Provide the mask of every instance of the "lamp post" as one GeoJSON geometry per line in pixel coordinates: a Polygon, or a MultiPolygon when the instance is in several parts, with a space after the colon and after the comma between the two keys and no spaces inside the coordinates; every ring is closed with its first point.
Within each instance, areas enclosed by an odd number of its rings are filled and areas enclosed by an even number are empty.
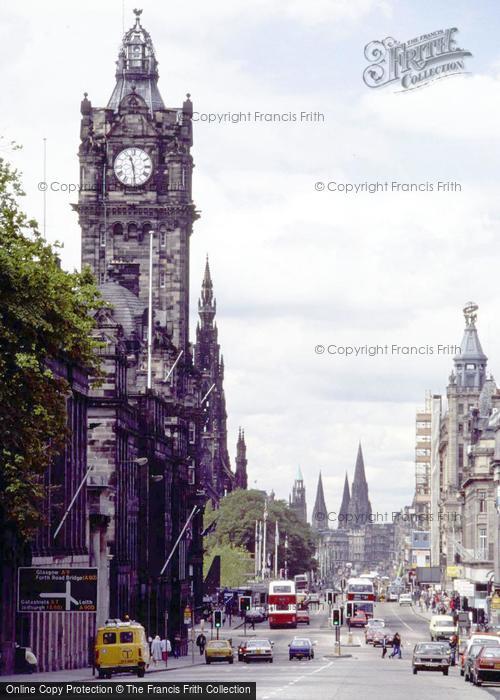
{"type": "Polygon", "coordinates": [[[152,328],[153,314],[153,245],[153,240],[154,232],[152,227],[149,232],[149,274],[148,297],[148,327],[147,350],[147,388],[149,391],[152,387],[152,342],[153,332],[152,328]]]}

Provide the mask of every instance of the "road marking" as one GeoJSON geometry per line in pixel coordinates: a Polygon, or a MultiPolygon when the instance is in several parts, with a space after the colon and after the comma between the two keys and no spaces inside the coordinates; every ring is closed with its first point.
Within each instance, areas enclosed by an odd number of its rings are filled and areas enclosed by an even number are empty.
{"type": "Polygon", "coordinates": [[[413,632],[415,632],[415,630],[409,625],[395,612],[394,611],[394,615],[409,629],[413,632]]]}

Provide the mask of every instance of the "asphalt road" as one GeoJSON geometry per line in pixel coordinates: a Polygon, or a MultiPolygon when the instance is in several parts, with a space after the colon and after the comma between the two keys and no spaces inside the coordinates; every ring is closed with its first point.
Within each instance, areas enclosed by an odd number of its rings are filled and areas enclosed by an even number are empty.
{"type": "MultiPolygon", "coordinates": [[[[335,656],[333,632],[328,624],[327,613],[323,611],[311,613],[311,626],[302,626],[297,630],[270,630],[265,622],[256,626],[255,632],[250,630],[249,634],[274,640],[274,663],[243,663],[202,665],[155,674],[154,681],[256,681],[258,700],[350,700],[359,699],[410,700],[414,698],[434,700],[481,698],[500,698],[500,687],[489,686],[477,688],[464,681],[456,667],[451,668],[448,677],[436,672],[421,672],[415,677],[411,671],[411,652],[416,641],[429,641],[428,622],[408,607],[401,607],[396,603],[378,603],[375,615],[385,618],[387,627],[401,635],[403,644],[403,659],[381,658],[381,649],[365,645],[363,630],[353,630],[353,643],[360,646],[341,646],[341,658],[335,656]],[[302,634],[317,642],[314,661],[288,661],[288,643],[295,634],[302,634]]],[[[232,632],[233,645],[237,643],[243,631],[232,632]]],[[[342,635],[347,642],[347,630],[342,635]]]]}

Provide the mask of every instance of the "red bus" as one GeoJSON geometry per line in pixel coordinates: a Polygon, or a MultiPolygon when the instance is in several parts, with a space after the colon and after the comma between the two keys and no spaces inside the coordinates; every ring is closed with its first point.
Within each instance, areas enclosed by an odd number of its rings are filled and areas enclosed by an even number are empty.
{"type": "Polygon", "coordinates": [[[297,598],[295,586],[295,582],[290,580],[278,580],[269,582],[268,605],[268,615],[269,625],[271,629],[282,627],[297,628],[297,598]]]}
{"type": "Polygon", "coordinates": [[[347,600],[355,602],[358,611],[364,611],[368,617],[374,617],[374,608],[376,597],[373,582],[367,578],[350,578],[347,582],[347,600]]]}

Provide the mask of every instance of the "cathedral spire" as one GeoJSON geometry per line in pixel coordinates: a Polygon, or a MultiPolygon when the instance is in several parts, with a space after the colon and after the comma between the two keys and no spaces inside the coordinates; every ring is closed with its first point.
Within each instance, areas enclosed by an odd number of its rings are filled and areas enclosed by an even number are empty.
{"type": "Polygon", "coordinates": [[[341,529],[347,529],[348,525],[348,518],[350,499],[350,493],[348,476],[346,471],[345,477],[343,493],[342,500],[338,516],[338,527],[341,529]]]}
{"type": "Polygon", "coordinates": [[[244,431],[240,426],[238,434],[236,459],[235,486],[236,488],[247,489],[247,470],[246,447],[244,431]]]}
{"type": "Polygon", "coordinates": [[[119,53],[116,72],[116,84],[108,104],[107,108],[117,111],[124,97],[132,93],[139,95],[145,102],[151,114],[156,111],[165,109],[157,84],[158,78],[158,63],[156,59],[153,44],[149,33],[142,27],[140,19],[143,10],[134,9],[135,21],[134,26],[125,33],[119,53]]]}
{"type": "Polygon", "coordinates": [[[368,494],[368,487],[366,479],[364,461],[361,443],[359,443],[355,469],[348,514],[349,522],[350,527],[362,527],[370,522],[371,514],[371,505],[368,494]]]}
{"type": "Polygon", "coordinates": [[[311,525],[314,530],[324,530],[328,529],[328,514],[324,494],[321,471],[320,470],[315,503],[312,516],[312,521],[311,525]]]}
{"type": "Polygon", "coordinates": [[[299,520],[304,523],[307,523],[307,513],[306,492],[302,472],[300,466],[298,466],[292,490],[292,494],[289,498],[289,504],[291,508],[296,514],[299,520]]]}

